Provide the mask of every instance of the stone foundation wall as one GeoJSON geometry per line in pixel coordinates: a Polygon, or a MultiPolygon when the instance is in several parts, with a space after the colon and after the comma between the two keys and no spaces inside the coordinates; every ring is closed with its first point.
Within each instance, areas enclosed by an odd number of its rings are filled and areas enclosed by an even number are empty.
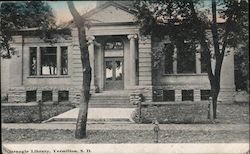
{"type": "Polygon", "coordinates": [[[8,92],[8,102],[17,103],[25,103],[26,101],[26,93],[25,88],[21,87],[14,87],[16,88],[12,87],[14,88],[10,88],[8,92]]]}
{"type": "Polygon", "coordinates": [[[140,101],[145,102],[152,102],[153,98],[152,97],[153,93],[152,95],[152,86],[137,86],[133,89],[134,91],[134,92],[130,94],[141,94],[142,100],[140,101]]]}
{"type": "Polygon", "coordinates": [[[34,87],[29,86],[31,87],[13,87],[9,89],[8,94],[8,102],[11,103],[26,103],[26,92],[29,91],[36,91],[36,101],[42,100],[42,91],[52,91],[52,101],[54,102],[58,102],[58,92],[61,91],[68,91],[69,93],[69,102],[75,103],[76,101],[77,103],[80,97],[80,90],[75,88],[66,86],[64,88],[63,86],[59,87],[51,87],[47,86],[41,87],[32,86],[34,87]]]}
{"type": "MultiPolygon", "coordinates": [[[[201,98],[201,90],[210,90],[210,87],[206,87],[190,85],[179,85],[175,86],[173,85],[170,85],[166,86],[154,86],[153,89],[153,94],[155,90],[174,90],[175,92],[175,101],[182,101],[182,90],[193,90],[193,94],[194,102],[197,101],[202,101],[201,98]]],[[[235,89],[233,88],[221,88],[218,99],[219,104],[220,103],[231,103],[235,102],[235,89]]]]}

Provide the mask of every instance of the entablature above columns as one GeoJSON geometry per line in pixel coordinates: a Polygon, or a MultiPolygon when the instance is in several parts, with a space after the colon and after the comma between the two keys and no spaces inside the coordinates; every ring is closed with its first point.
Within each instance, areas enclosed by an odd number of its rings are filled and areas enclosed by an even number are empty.
{"type": "Polygon", "coordinates": [[[139,27],[134,25],[128,25],[130,26],[123,25],[125,26],[97,26],[89,27],[91,28],[87,29],[86,34],[88,36],[99,36],[116,35],[126,35],[135,34],[139,34],[139,27]]]}

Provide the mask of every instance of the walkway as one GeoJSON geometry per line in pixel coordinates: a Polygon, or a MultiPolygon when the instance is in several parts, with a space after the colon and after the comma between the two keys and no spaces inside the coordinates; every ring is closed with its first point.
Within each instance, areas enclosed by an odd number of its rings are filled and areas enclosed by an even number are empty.
{"type": "MultiPolygon", "coordinates": [[[[119,121],[128,122],[132,121],[131,116],[132,112],[136,109],[130,108],[89,108],[88,113],[88,121],[91,122],[100,122],[104,121],[108,122],[113,121],[119,121]]],[[[77,118],[79,110],[79,108],[74,108],[76,109],[73,109],[63,113],[51,118],[48,120],[44,121],[44,123],[56,121],[57,122],[75,122],[77,118]]]]}

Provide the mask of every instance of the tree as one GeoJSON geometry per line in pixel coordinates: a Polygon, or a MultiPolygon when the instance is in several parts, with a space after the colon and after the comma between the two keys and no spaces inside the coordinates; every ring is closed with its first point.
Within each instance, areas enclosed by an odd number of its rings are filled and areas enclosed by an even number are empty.
{"type": "Polygon", "coordinates": [[[8,58],[9,58],[14,54],[15,50],[15,49],[10,46],[10,41],[12,40],[12,36],[16,34],[20,29],[31,28],[39,28],[37,29],[41,31],[40,32],[39,34],[41,38],[49,37],[48,35],[52,29],[55,29],[56,24],[54,15],[53,14],[52,9],[46,2],[38,1],[29,1],[25,2],[1,2],[0,15],[1,22],[0,27],[0,34],[1,32],[0,45],[1,57],[8,58]]]}
{"type": "MultiPolygon", "coordinates": [[[[0,2],[0,57],[0,79],[1,77],[1,58],[11,58],[11,56],[15,54],[15,48],[11,47],[10,44],[13,35],[17,34],[20,29],[31,28],[37,28],[40,30],[39,33],[40,37],[44,39],[53,37],[52,36],[50,32],[55,31],[55,18],[52,11],[51,7],[45,2],[37,1],[29,1],[25,2],[0,2]]],[[[1,95],[1,90],[0,93],[1,95]]]]}
{"type": "MultiPolygon", "coordinates": [[[[193,46],[198,43],[201,46],[204,57],[204,61],[206,64],[206,69],[210,83],[213,109],[213,118],[216,118],[217,100],[220,89],[220,85],[221,69],[227,46],[228,47],[237,47],[243,41],[249,41],[245,37],[248,32],[248,22],[245,20],[248,16],[248,0],[226,0],[217,2],[216,0],[211,0],[211,9],[207,7],[201,8],[201,4],[206,5],[210,1],[192,0],[185,0],[181,1],[177,0],[153,1],[137,1],[135,5],[139,11],[137,15],[139,24],[141,25],[141,32],[144,34],[151,34],[160,37],[167,35],[169,35],[171,41],[177,46],[183,46],[185,41],[191,42],[189,46],[193,46]],[[215,61],[215,70],[212,69],[212,57],[215,61]],[[223,18],[224,22],[220,24],[217,22],[218,18],[223,18]],[[211,16],[211,21],[208,17],[211,16]]],[[[156,60],[160,59],[162,51],[165,47],[165,46],[152,55],[156,55],[156,60]]]]}
{"type": "Polygon", "coordinates": [[[90,93],[91,73],[91,68],[89,58],[88,45],[86,37],[86,33],[85,28],[87,25],[87,20],[82,16],[79,13],[76,9],[73,2],[68,0],[67,4],[70,11],[73,17],[73,20],[77,28],[78,32],[80,50],[83,74],[83,80],[81,94],[79,110],[79,112],[77,120],[75,135],[76,138],[79,139],[86,137],[86,128],[87,120],[88,108],[88,104],[90,97],[90,93]]]}

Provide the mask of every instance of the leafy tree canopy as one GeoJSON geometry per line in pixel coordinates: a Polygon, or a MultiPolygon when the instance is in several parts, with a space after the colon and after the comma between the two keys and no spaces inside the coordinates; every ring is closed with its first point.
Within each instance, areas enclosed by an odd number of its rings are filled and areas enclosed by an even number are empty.
{"type": "Polygon", "coordinates": [[[9,43],[12,39],[12,37],[13,33],[21,29],[30,28],[38,28],[42,31],[41,36],[43,38],[47,37],[51,37],[49,32],[56,27],[56,25],[55,18],[53,14],[52,9],[46,2],[38,1],[33,1],[19,2],[15,1],[17,2],[1,2],[0,13],[1,25],[0,23],[1,36],[0,41],[1,47],[0,45],[1,56],[5,57],[9,57],[14,53],[14,49],[10,47],[9,43]]]}
{"type": "MultiPolygon", "coordinates": [[[[142,26],[141,31],[144,34],[153,34],[153,35],[161,38],[166,35],[170,36],[171,41],[176,43],[186,41],[194,41],[199,39],[201,34],[200,30],[203,28],[210,29],[212,23],[211,16],[211,10],[210,1],[196,0],[162,0],[164,1],[150,0],[142,1],[138,0],[135,5],[138,10],[139,10],[137,15],[139,24],[142,26]],[[192,14],[192,5],[194,5],[195,10],[197,14],[198,20],[194,19],[194,14],[192,14]]],[[[223,39],[226,28],[230,31],[228,39],[228,45],[235,47],[244,40],[247,40],[248,36],[248,0],[242,0],[238,1],[236,0],[219,0],[217,12],[218,17],[221,23],[218,28],[220,39],[223,39]],[[225,27],[225,22],[230,22],[227,27],[225,27]],[[230,21],[227,21],[232,14],[233,16],[230,21]]]]}

